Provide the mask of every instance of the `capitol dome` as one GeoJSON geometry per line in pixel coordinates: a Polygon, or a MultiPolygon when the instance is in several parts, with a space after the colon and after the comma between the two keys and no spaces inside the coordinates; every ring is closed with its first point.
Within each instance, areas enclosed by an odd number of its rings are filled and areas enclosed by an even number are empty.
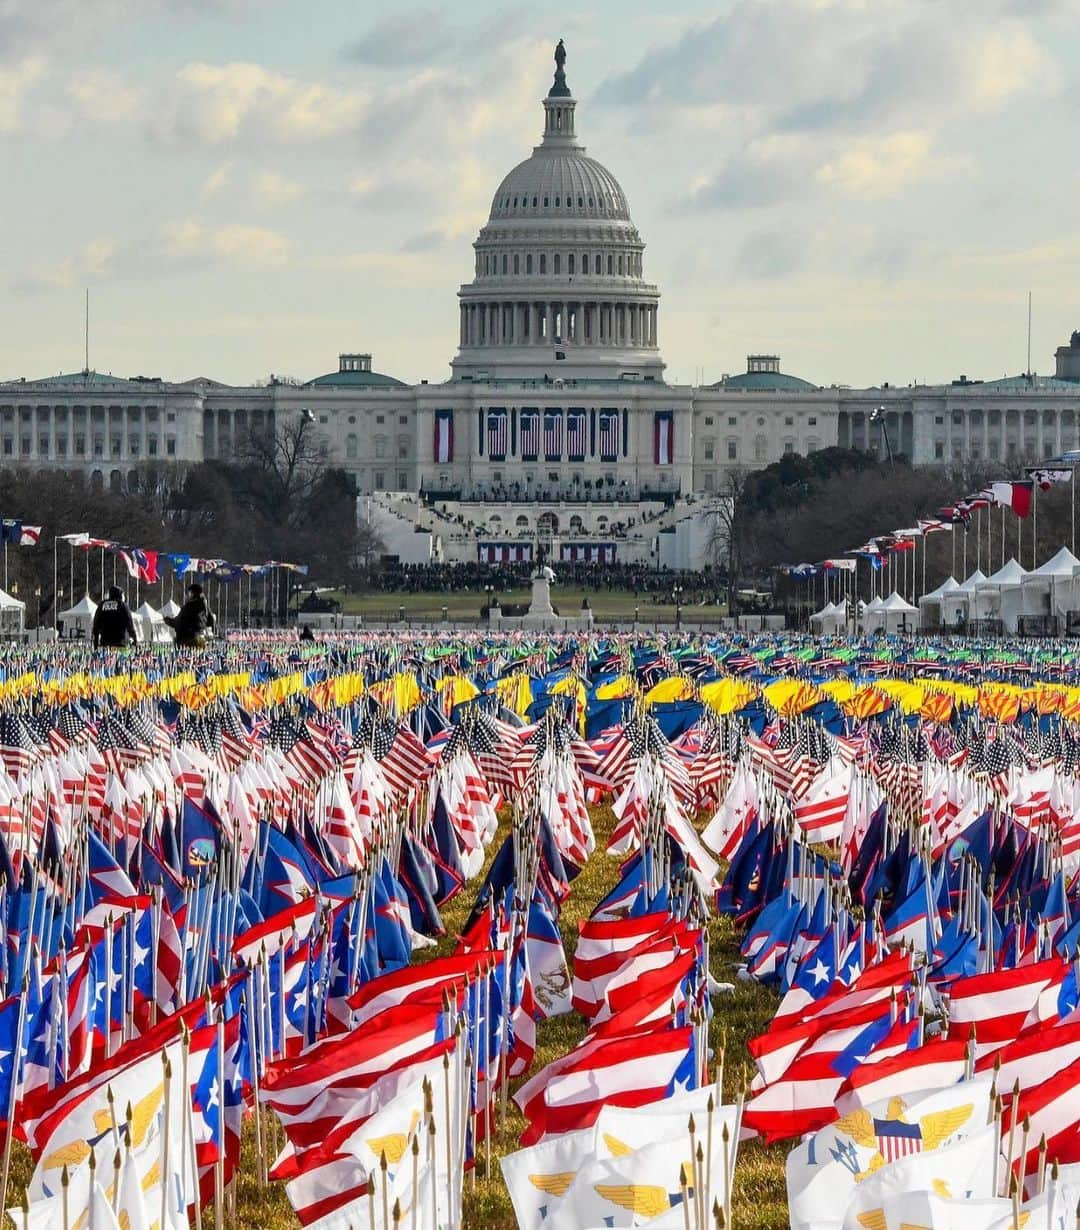
{"type": "Polygon", "coordinates": [[[452,365],[455,377],[469,379],[556,376],[575,378],[662,378],[663,365],[658,351],[658,290],[643,278],[644,244],[632,220],[626,196],[612,172],[587,154],[575,131],[576,103],[565,80],[565,52],[561,40],[555,51],[556,73],[544,103],[545,125],[541,143],[503,179],[495,193],[488,218],[475,243],[475,278],[460,289],[460,350],[452,365]]]}
{"type": "Polygon", "coordinates": [[[607,168],[581,151],[552,149],[541,144],[531,157],[516,166],[501,183],[493,200],[489,219],[580,218],[616,219],[629,222],[629,210],[622,188],[607,168]]]}

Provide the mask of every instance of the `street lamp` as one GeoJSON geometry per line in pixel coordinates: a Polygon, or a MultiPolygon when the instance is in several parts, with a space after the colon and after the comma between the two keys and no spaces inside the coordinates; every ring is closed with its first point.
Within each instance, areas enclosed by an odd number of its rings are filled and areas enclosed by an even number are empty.
{"type": "Polygon", "coordinates": [[[679,630],[681,626],[681,597],[684,591],[684,587],[680,585],[675,585],[672,590],[672,594],[676,607],[676,630],[679,630]]]}
{"type": "Polygon", "coordinates": [[[887,428],[886,409],[885,405],[879,405],[871,412],[870,419],[870,423],[880,423],[887,451],[887,459],[889,464],[893,465],[893,456],[887,428]]]}

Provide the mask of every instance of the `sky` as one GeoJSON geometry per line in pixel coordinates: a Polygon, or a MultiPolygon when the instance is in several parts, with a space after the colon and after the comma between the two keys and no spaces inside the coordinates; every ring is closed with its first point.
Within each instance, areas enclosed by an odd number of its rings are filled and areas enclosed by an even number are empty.
{"type": "Polygon", "coordinates": [[[103,372],[248,383],[274,374],[307,379],[336,368],[339,351],[371,351],[376,369],[410,382],[446,379],[458,338],[457,287],[472,276],[472,246],[501,178],[538,143],[555,41],[564,38],[582,142],[621,181],[645,244],[645,275],[661,288],[660,342],[669,381],[689,384],[744,370],[747,353],[779,353],[784,370],[822,384],[868,385],[995,377],[1025,370],[1029,291],[1033,296],[1032,369],[1052,372],[1054,351],[1080,324],[1080,167],[1075,156],[1080,103],[1080,0],[589,0],[588,5],[350,0],[0,0],[0,378],[45,376],[83,368],[84,290],[90,293],[90,365],[103,372]]]}

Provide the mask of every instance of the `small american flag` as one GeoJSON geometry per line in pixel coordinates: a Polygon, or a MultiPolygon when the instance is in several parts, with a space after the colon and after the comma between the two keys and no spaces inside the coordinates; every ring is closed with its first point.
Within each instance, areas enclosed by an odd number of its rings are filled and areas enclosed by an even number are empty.
{"type": "Polygon", "coordinates": [[[506,410],[489,411],[488,424],[488,452],[490,460],[504,460],[508,451],[508,419],[506,410]]]}
{"type": "Polygon", "coordinates": [[[523,461],[535,461],[539,458],[540,444],[540,416],[538,410],[522,410],[520,426],[520,443],[521,457],[523,461]]]}
{"type": "Polygon", "coordinates": [[[586,416],[584,410],[570,410],[567,417],[567,444],[568,460],[573,461],[583,461],[586,454],[586,416]]]}
{"type": "Polygon", "coordinates": [[[599,425],[599,446],[600,460],[604,462],[612,462],[617,459],[619,450],[619,416],[617,410],[606,410],[600,412],[599,425]]]}
{"type": "Polygon", "coordinates": [[[545,459],[549,461],[561,460],[562,450],[562,412],[557,410],[550,410],[544,413],[544,445],[545,459]]]}

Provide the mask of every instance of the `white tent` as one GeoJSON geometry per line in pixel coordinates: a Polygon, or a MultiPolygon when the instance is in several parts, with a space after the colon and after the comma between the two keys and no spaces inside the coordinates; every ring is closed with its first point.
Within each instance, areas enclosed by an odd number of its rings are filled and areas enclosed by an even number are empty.
{"type": "Polygon", "coordinates": [[[25,628],[25,603],[0,588],[0,636],[18,636],[22,634],[25,628]]]}
{"type": "Polygon", "coordinates": [[[844,604],[834,603],[827,603],[821,610],[813,614],[810,618],[813,629],[818,635],[836,635],[845,629],[847,621],[847,612],[844,604]]]}
{"type": "Polygon", "coordinates": [[[1062,546],[1052,558],[1025,576],[1022,585],[1022,617],[1067,617],[1068,612],[1077,608],[1080,595],[1080,560],[1066,547],[1062,546]]]}
{"type": "Polygon", "coordinates": [[[981,569],[976,569],[965,581],[944,595],[941,600],[941,612],[942,626],[946,629],[955,629],[959,623],[965,622],[970,616],[974,617],[972,611],[974,597],[977,586],[987,579],[981,569]]]}
{"type": "Polygon", "coordinates": [[[879,626],[877,620],[884,601],[880,596],[875,596],[868,604],[860,603],[860,621],[863,631],[873,631],[879,626]]]}
{"type": "Polygon", "coordinates": [[[161,613],[162,617],[175,617],[179,612],[181,608],[171,597],[161,608],[161,613]]]}
{"type": "Polygon", "coordinates": [[[171,638],[170,631],[164,621],[163,615],[151,606],[148,602],[144,602],[133,614],[133,619],[141,643],[168,642],[171,638]]]}
{"type": "Polygon", "coordinates": [[[67,639],[80,636],[86,639],[90,639],[93,619],[97,609],[97,604],[86,594],[76,605],[61,613],[59,617],[63,637],[67,639]]]}
{"type": "Polygon", "coordinates": [[[924,629],[936,629],[941,627],[943,623],[944,596],[960,589],[959,583],[951,575],[935,589],[919,598],[920,626],[924,629]]]}
{"type": "Polygon", "coordinates": [[[917,625],[918,608],[906,601],[895,589],[881,604],[874,616],[874,628],[889,633],[897,632],[903,630],[914,631],[917,625]]]}
{"type": "Polygon", "coordinates": [[[976,586],[974,602],[971,611],[971,617],[978,619],[1000,619],[1004,632],[1015,634],[1022,609],[1022,585],[1027,573],[1014,558],[1010,558],[1004,566],[976,586]]]}

